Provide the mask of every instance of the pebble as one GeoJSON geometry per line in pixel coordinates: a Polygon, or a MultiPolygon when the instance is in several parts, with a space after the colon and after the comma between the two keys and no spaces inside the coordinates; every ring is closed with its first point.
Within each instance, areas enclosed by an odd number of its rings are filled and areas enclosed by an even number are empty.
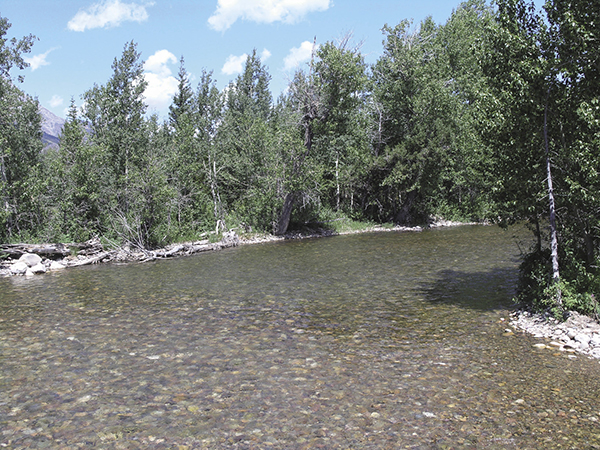
{"type": "Polygon", "coordinates": [[[552,340],[549,344],[543,343],[534,344],[534,347],[542,349],[556,349],[567,352],[576,352],[600,359],[600,325],[593,319],[575,312],[568,312],[569,316],[565,322],[558,321],[548,314],[536,314],[525,311],[518,311],[512,314],[510,324],[513,328],[521,330],[540,338],[547,338],[552,340]]]}

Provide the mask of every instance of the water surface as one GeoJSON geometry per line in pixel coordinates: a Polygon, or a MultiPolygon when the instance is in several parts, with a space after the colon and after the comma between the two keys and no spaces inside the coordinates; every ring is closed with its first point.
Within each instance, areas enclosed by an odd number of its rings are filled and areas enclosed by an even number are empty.
{"type": "Polygon", "coordinates": [[[85,267],[29,278],[0,279],[0,446],[11,448],[242,449],[285,448],[556,449],[600,448],[599,361],[531,347],[537,340],[524,334],[506,335],[504,331],[515,283],[519,250],[513,234],[494,227],[464,227],[411,233],[390,232],[246,246],[193,257],[143,264],[85,267]]]}

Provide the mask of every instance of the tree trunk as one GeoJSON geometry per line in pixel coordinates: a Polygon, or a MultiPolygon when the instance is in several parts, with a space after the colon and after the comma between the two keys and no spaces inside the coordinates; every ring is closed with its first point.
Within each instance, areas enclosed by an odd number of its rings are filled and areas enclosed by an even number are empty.
{"type": "Polygon", "coordinates": [[[275,225],[274,234],[277,235],[281,235],[285,234],[289,225],[290,220],[295,200],[296,194],[294,193],[288,193],[285,198],[281,213],[279,217],[278,221],[275,225]]]}
{"type": "MultiPolygon", "coordinates": [[[[303,100],[302,109],[302,116],[300,124],[304,132],[304,142],[305,152],[294,162],[293,173],[293,177],[297,177],[302,172],[304,162],[309,155],[311,151],[313,140],[313,122],[318,119],[324,122],[326,121],[327,112],[319,116],[319,99],[315,91],[315,86],[312,79],[312,73],[314,66],[314,61],[317,48],[315,35],[313,42],[312,52],[308,80],[309,84],[302,96],[303,100]]],[[[299,192],[289,192],[286,195],[280,216],[273,230],[275,235],[282,235],[286,233],[288,228],[293,207],[299,192]]]]}
{"type": "MultiPolygon", "coordinates": [[[[552,278],[553,285],[557,285],[560,280],[558,253],[558,245],[556,219],[555,202],[551,170],[551,164],[548,139],[547,119],[548,107],[548,99],[547,97],[544,116],[544,135],[546,159],[547,182],[549,202],[549,219],[551,239],[552,278]]],[[[560,287],[557,287],[555,300],[558,307],[562,309],[562,295],[560,287]]],[[[548,97],[550,91],[548,89],[548,97]]]]}
{"type": "Polygon", "coordinates": [[[397,214],[395,215],[397,223],[401,225],[406,225],[408,226],[413,225],[413,219],[411,210],[415,200],[417,196],[417,192],[413,190],[407,193],[406,198],[397,214]]]}
{"type": "Polygon", "coordinates": [[[340,193],[339,172],[339,152],[336,152],[335,170],[336,186],[336,211],[339,211],[340,203],[340,193]]]}

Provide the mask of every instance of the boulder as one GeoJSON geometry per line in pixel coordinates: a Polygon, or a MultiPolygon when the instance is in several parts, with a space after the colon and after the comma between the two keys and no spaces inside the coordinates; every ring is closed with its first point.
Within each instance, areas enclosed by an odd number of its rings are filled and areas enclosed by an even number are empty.
{"type": "Polygon", "coordinates": [[[574,338],[575,341],[579,343],[581,348],[587,348],[589,345],[590,340],[590,336],[588,334],[582,333],[578,333],[574,338]]]}
{"type": "Polygon", "coordinates": [[[65,269],[66,266],[56,261],[52,261],[49,267],[50,270],[60,270],[65,269]]]}
{"type": "Polygon", "coordinates": [[[39,255],[30,253],[24,253],[18,260],[26,263],[28,267],[32,267],[37,265],[41,263],[42,259],[39,255]]]}
{"type": "Polygon", "coordinates": [[[28,265],[23,261],[17,261],[17,262],[11,265],[10,270],[13,274],[18,275],[20,275],[25,274],[28,269],[28,265]]]}
{"type": "Polygon", "coordinates": [[[595,333],[596,334],[593,334],[590,341],[590,345],[594,347],[600,347],[600,335],[595,333]]]}
{"type": "Polygon", "coordinates": [[[47,269],[46,268],[42,263],[39,263],[34,266],[33,265],[30,269],[33,274],[39,274],[46,273],[47,269]]]}

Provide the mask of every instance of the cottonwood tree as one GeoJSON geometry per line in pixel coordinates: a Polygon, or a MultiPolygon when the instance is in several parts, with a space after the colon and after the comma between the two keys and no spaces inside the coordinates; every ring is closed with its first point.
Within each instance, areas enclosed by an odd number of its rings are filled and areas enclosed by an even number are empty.
{"type": "MultiPolygon", "coordinates": [[[[597,194],[600,190],[600,181],[598,169],[598,161],[600,157],[600,103],[599,99],[600,79],[600,48],[598,44],[600,37],[600,3],[593,1],[568,2],[561,0],[555,0],[547,3],[546,7],[556,62],[557,77],[564,92],[564,102],[560,105],[564,110],[561,119],[561,152],[567,156],[561,159],[561,171],[567,175],[564,179],[564,189],[568,194],[569,201],[560,206],[564,208],[563,219],[563,241],[567,240],[574,248],[574,254],[581,254],[582,266],[575,269],[580,279],[585,277],[584,273],[594,278],[597,271],[598,243],[600,236],[600,198],[597,194]]],[[[598,291],[600,286],[587,287],[598,291]]]]}
{"type": "Polygon", "coordinates": [[[598,187],[598,124],[597,95],[600,84],[597,41],[600,34],[597,20],[600,6],[595,2],[567,2],[560,0],[548,1],[545,6],[545,14],[521,0],[503,0],[498,3],[498,26],[488,34],[492,56],[483,62],[494,92],[495,108],[490,108],[498,182],[497,189],[503,209],[502,217],[510,219],[526,219],[533,223],[538,240],[536,248],[527,257],[522,267],[521,290],[523,297],[542,306],[552,306],[558,313],[565,308],[576,308],[587,312],[599,310],[592,294],[600,289],[600,282],[596,271],[599,202],[595,193],[598,187]],[[548,222],[548,233],[540,224],[548,222]],[[549,249],[543,247],[548,235],[549,249]]]}
{"type": "MultiPolygon", "coordinates": [[[[339,203],[340,162],[348,148],[340,137],[347,134],[350,118],[362,101],[361,93],[366,81],[364,60],[359,47],[351,47],[350,43],[351,35],[346,35],[337,45],[330,41],[317,48],[315,37],[312,55],[307,71],[299,70],[290,85],[287,103],[297,116],[297,127],[303,140],[304,152],[298,155],[293,164],[292,177],[297,178],[303,176],[307,169],[308,157],[314,162],[320,161],[326,164],[328,159],[333,160],[336,197],[336,207],[339,203]],[[312,154],[316,138],[322,143],[320,155],[312,154]],[[323,153],[330,152],[328,156],[323,153]]],[[[276,234],[284,234],[288,228],[295,202],[300,199],[302,192],[295,190],[287,192],[274,230],[276,234]]]]}
{"type": "MultiPolygon", "coordinates": [[[[527,220],[534,225],[538,240],[537,252],[541,252],[542,242],[541,220],[549,218],[550,224],[553,277],[555,284],[559,281],[558,250],[555,204],[549,140],[553,138],[556,121],[548,122],[549,111],[556,114],[555,106],[560,95],[554,58],[549,49],[549,36],[547,26],[542,17],[536,13],[534,5],[528,5],[521,0],[499,1],[498,26],[491,27],[487,37],[490,41],[490,56],[482,62],[495,96],[493,102],[498,108],[490,108],[491,115],[488,119],[494,142],[495,153],[494,158],[496,172],[498,176],[496,190],[501,206],[501,217],[506,220],[527,220]]],[[[557,291],[556,302],[561,306],[561,294],[557,291]]]]}
{"type": "Polygon", "coordinates": [[[376,131],[373,152],[376,157],[371,174],[373,184],[371,205],[372,215],[379,220],[392,220],[399,223],[425,222],[435,214],[466,216],[485,214],[485,202],[481,200],[486,190],[485,148],[477,137],[475,112],[481,107],[484,77],[476,57],[481,51],[478,47],[487,23],[492,19],[491,10],[482,1],[470,1],[460,5],[444,25],[436,25],[430,17],[415,27],[406,19],[394,27],[386,26],[382,29],[385,36],[383,55],[373,67],[371,101],[376,131]]]}

